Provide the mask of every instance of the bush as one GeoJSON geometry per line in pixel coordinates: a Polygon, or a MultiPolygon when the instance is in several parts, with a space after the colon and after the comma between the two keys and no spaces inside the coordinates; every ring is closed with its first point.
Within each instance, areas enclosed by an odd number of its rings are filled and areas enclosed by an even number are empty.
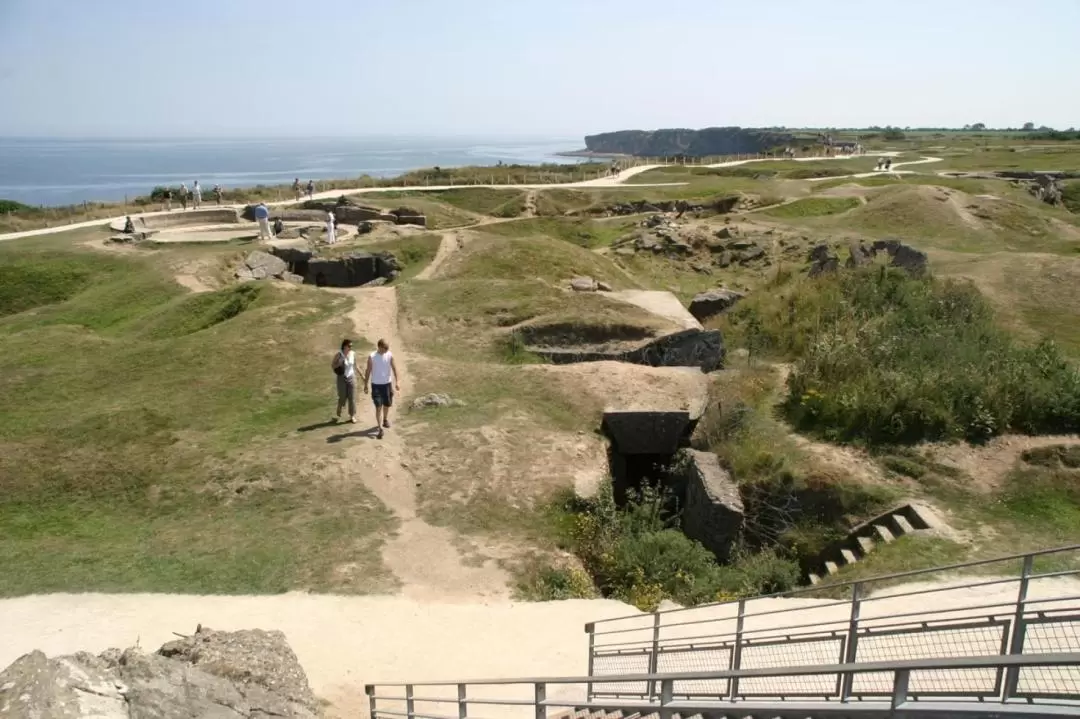
{"type": "Polygon", "coordinates": [[[579,568],[555,566],[542,560],[532,560],[519,574],[515,589],[518,598],[529,601],[550,601],[583,598],[592,598],[596,596],[596,591],[591,578],[579,568]]]}
{"type": "Polygon", "coordinates": [[[790,377],[785,410],[799,428],[818,431],[831,440],[859,440],[874,444],[896,444],[955,438],[980,441],[1009,430],[1025,433],[1072,433],[1080,429],[1080,375],[1049,340],[1034,346],[1021,346],[995,325],[991,309],[975,288],[965,283],[915,279],[900,270],[881,268],[844,273],[804,284],[791,295],[788,319],[781,313],[765,335],[776,345],[803,349],[790,377]],[[796,339],[790,334],[810,331],[809,336],[796,339]]]}
{"type": "Polygon", "coordinates": [[[649,487],[631,495],[625,507],[616,507],[611,484],[606,482],[596,497],[581,504],[570,534],[571,545],[604,596],[620,599],[647,611],[654,610],[664,598],[689,606],[736,596],[786,590],[796,585],[799,573],[798,565],[771,552],[757,555],[742,554],[729,566],[720,566],[710,551],[678,530],[677,518],[668,514],[669,497],[663,492],[649,487]]]}

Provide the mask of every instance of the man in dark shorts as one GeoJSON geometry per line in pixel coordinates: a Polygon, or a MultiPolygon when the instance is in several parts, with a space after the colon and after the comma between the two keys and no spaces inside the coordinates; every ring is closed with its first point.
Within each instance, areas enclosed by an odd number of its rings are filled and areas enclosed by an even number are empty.
{"type": "Polygon", "coordinates": [[[389,410],[393,403],[393,395],[399,388],[399,375],[394,358],[385,339],[379,339],[377,343],[377,349],[369,355],[364,374],[364,391],[367,392],[369,381],[371,386],[371,393],[375,409],[377,428],[377,437],[381,439],[384,435],[384,429],[390,429],[389,410]]]}

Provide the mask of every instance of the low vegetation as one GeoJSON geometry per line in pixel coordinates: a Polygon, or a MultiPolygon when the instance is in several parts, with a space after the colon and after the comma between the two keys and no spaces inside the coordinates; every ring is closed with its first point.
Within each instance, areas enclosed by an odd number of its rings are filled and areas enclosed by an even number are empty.
{"type": "Polygon", "coordinates": [[[24,242],[0,248],[0,266],[6,270],[0,316],[0,486],[0,553],[5,559],[0,596],[47,591],[163,591],[196,593],[277,592],[298,588],[352,592],[375,591],[392,583],[374,552],[393,519],[359,482],[333,486],[306,479],[325,459],[295,465],[263,440],[323,417],[331,398],[309,379],[325,369],[324,353],[312,349],[335,346],[348,300],[311,290],[287,291],[264,285],[242,285],[216,292],[189,294],[147,261],[80,252],[41,252],[24,242]],[[333,572],[344,561],[365,566],[365,579],[354,582],[333,572]],[[356,542],[330,541],[345,534],[356,542]]]}
{"type": "Polygon", "coordinates": [[[768,208],[762,212],[767,215],[779,218],[797,218],[814,217],[837,214],[858,207],[861,203],[857,198],[843,197],[810,197],[768,208]]]}

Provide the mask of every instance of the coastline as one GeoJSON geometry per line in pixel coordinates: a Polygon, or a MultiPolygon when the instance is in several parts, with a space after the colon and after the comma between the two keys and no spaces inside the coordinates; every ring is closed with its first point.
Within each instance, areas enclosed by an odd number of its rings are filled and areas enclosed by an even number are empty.
{"type": "Polygon", "coordinates": [[[619,158],[628,158],[634,156],[626,153],[615,153],[597,152],[586,149],[558,152],[553,154],[559,157],[592,158],[608,159],[619,158]]]}

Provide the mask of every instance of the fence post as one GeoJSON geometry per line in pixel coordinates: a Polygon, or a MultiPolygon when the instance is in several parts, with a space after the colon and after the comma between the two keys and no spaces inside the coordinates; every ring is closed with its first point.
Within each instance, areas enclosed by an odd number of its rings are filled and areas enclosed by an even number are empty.
{"type": "Polygon", "coordinates": [[[406,686],[406,710],[408,719],[414,719],[415,715],[414,688],[411,684],[406,686]]]}
{"type": "Polygon", "coordinates": [[[893,711],[898,710],[907,700],[910,675],[910,670],[906,669],[900,669],[895,671],[894,676],[894,682],[891,703],[891,707],[893,711]]]}
{"type": "MultiPolygon", "coordinates": [[[[737,609],[737,619],[735,641],[730,660],[729,669],[733,671],[738,671],[741,667],[742,635],[744,627],[745,607],[746,603],[746,599],[739,599],[737,609]]],[[[739,680],[736,676],[729,679],[729,699],[734,702],[737,697],[739,680]]]]}
{"type": "MultiPolygon", "coordinates": [[[[587,673],[591,680],[594,674],[594,656],[595,644],[594,623],[589,623],[585,625],[585,630],[589,637],[588,658],[588,669],[587,673]]],[[[593,697],[593,682],[587,682],[587,702],[591,704],[593,697]]]]}
{"type": "Polygon", "coordinates": [[[659,712],[660,719],[672,719],[673,713],[669,706],[673,700],[673,686],[674,680],[669,678],[661,679],[660,705],[659,712]]]}
{"type": "Polygon", "coordinates": [[[534,685],[534,719],[546,719],[546,707],[542,705],[546,700],[546,684],[542,683],[538,683],[534,685]]]}
{"type": "MultiPolygon", "coordinates": [[[[847,664],[855,663],[857,659],[858,627],[860,615],[862,583],[857,581],[852,587],[851,609],[846,642],[840,663],[847,664]]],[[[845,673],[842,678],[840,696],[841,701],[847,701],[851,695],[854,677],[854,673],[845,673]]]]}
{"type": "Polygon", "coordinates": [[[458,719],[466,719],[467,715],[466,690],[466,686],[463,682],[457,685],[458,703],[458,719]]]}
{"type": "Polygon", "coordinates": [[[365,685],[365,691],[369,699],[369,717],[372,719],[376,719],[377,715],[376,709],[375,686],[373,685],[365,685]]]}
{"type": "MultiPolygon", "coordinates": [[[[1029,554],[1023,558],[1022,570],[1010,636],[1008,654],[1013,655],[1019,655],[1023,653],[1026,630],[1026,624],[1024,618],[1025,607],[1031,574],[1033,569],[1033,555],[1029,554]]],[[[1009,667],[1006,671],[1006,676],[1003,689],[1003,700],[1007,700],[1016,693],[1019,679],[1020,667],[1009,667]]]]}
{"type": "MultiPolygon", "coordinates": [[[[656,674],[658,671],[658,660],[660,629],[660,624],[661,620],[659,612],[653,612],[654,619],[653,623],[652,642],[648,668],[648,674],[656,674]]],[[[650,680],[648,684],[648,697],[650,702],[655,695],[655,680],[650,680]]]]}

